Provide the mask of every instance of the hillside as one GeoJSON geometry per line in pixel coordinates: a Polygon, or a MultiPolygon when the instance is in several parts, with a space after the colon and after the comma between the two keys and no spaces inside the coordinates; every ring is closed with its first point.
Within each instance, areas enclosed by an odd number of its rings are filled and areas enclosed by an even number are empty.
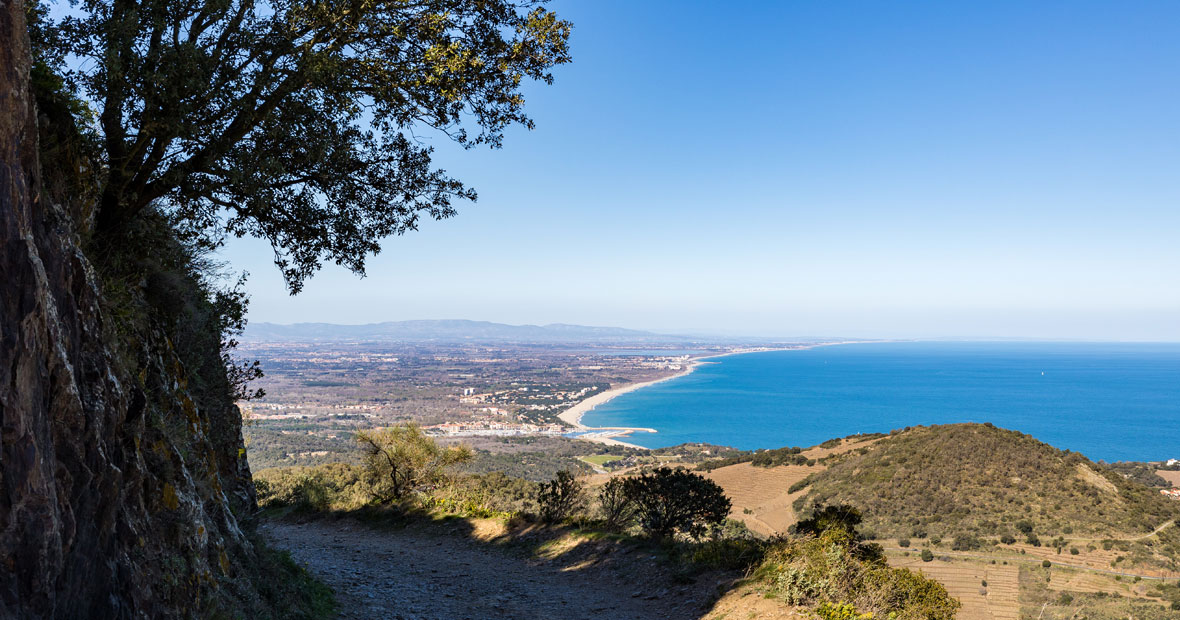
{"type": "Polygon", "coordinates": [[[1158,491],[1126,479],[1076,453],[1060,450],[1021,433],[981,423],[910,428],[830,460],[827,468],[811,477],[808,492],[796,501],[796,509],[816,503],[850,503],[867,513],[866,527],[881,537],[951,537],[962,534],[982,536],[1011,536],[1024,540],[1030,523],[1033,534],[1044,541],[1062,535],[1120,538],[1146,533],[1180,514],[1180,503],[1162,498],[1158,491]]]}

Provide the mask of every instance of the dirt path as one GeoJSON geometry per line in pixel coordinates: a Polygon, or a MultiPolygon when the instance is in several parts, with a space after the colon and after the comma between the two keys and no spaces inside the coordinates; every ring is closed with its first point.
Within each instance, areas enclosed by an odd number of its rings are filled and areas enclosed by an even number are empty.
{"type": "Polygon", "coordinates": [[[321,521],[304,523],[268,522],[259,528],[277,546],[289,551],[294,558],[335,590],[342,618],[470,619],[499,618],[587,618],[698,618],[705,601],[697,594],[711,586],[701,583],[670,588],[654,567],[655,559],[633,556],[620,563],[568,550],[551,558],[535,558],[520,550],[477,540],[459,528],[448,530],[441,528],[374,529],[353,521],[321,521]]]}
{"type": "Polygon", "coordinates": [[[1150,533],[1145,534],[1131,538],[1124,539],[1130,541],[1139,541],[1157,535],[1165,529],[1175,524],[1175,520],[1169,520],[1162,524],[1150,533]]]}

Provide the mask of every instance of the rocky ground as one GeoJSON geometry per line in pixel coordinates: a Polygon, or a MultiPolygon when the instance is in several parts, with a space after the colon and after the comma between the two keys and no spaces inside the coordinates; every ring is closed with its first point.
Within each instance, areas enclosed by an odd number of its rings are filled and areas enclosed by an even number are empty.
{"type": "Polygon", "coordinates": [[[373,527],[349,519],[302,522],[271,521],[260,527],[263,533],[335,590],[341,618],[396,618],[417,619],[564,618],[658,619],[700,618],[708,612],[721,590],[732,581],[732,575],[712,575],[675,579],[650,552],[608,541],[595,542],[569,537],[537,539],[530,543],[528,534],[514,534],[510,543],[505,542],[503,527],[493,522],[413,525],[400,528],[373,527]]]}

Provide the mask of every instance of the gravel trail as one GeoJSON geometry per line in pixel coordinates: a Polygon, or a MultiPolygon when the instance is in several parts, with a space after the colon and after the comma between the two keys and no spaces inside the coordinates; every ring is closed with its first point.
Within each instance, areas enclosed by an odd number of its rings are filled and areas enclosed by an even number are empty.
{"type": "Polygon", "coordinates": [[[434,527],[393,530],[372,528],[350,520],[297,523],[278,521],[264,523],[260,529],[279,548],[287,549],[294,558],[335,590],[341,618],[469,619],[476,620],[499,618],[530,619],[662,619],[699,618],[709,600],[708,583],[671,586],[652,559],[632,553],[623,563],[591,554],[568,553],[548,560],[529,556],[521,550],[472,539],[462,528],[434,527]]]}

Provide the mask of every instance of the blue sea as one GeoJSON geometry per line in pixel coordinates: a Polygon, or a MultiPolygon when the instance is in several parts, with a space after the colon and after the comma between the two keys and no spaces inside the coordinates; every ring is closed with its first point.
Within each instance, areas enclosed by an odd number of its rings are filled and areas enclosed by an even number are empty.
{"type": "Polygon", "coordinates": [[[827,439],[862,432],[883,432],[908,426],[964,422],[987,422],[1026,433],[1059,448],[1077,451],[1096,461],[1180,459],[1180,344],[1066,343],[988,343],[909,342],[835,345],[807,349],[743,354],[719,358],[701,366],[692,374],[622,395],[588,412],[582,421],[589,426],[652,427],[659,433],[635,433],[625,441],[653,448],[689,442],[705,442],[749,449],[815,445],[827,439]]]}

